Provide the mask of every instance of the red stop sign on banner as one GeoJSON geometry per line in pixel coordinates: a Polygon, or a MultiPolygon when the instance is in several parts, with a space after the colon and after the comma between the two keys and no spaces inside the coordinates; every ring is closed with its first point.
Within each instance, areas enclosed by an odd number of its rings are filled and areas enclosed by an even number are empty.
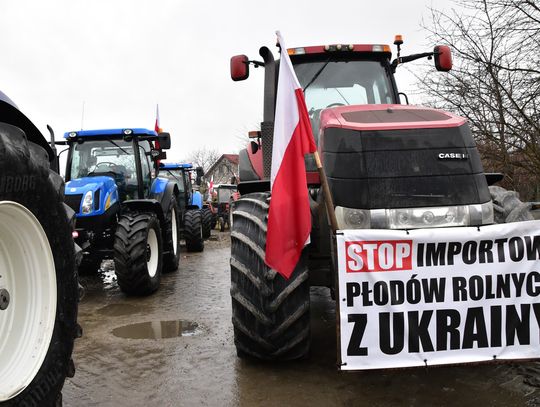
{"type": "Polygon", "coordinates": [[[346,273],[361,272],[399,271],[412,269],[412,240],[390,240],[388,241],[358,241],[346,242],[346,273]]]}

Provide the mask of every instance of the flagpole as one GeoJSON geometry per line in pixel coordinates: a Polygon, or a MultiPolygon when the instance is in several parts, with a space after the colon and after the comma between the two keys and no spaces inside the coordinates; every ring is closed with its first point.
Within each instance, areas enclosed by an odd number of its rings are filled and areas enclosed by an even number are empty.
{"type": "Polygon", "coordinates": [[[334,234],[338,229],[337,219],[335,213],[332,197],[330,192],[326,175],[317,150],[313,154],[319,174],[321,184],[323,191],[323,195],[327,211],[328,216],[330,221],[330,225],[334,234]]]}

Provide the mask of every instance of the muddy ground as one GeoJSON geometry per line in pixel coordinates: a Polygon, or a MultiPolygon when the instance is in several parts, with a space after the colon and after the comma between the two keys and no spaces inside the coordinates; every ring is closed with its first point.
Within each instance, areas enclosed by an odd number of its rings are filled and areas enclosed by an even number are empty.
{"type": "Polygon", "coordinates": [[[309,360],[291,363],[271,364],[250,362],[237,359],[233,342],[229,289],[229,234],[213,232],[213,241],[208,241],[204,253],[186,253],[184,246],[180,271],[164,276],[158,293],[146,298],[128,298],[118,290],[110,263],[104,263],[105,270],[98,276],[83,277],[86,295],[80,305],[79,320],[84,330],[84,336],[76,342],[74,357],[77,368],[75,377],[66,381],[64,392],[64,406],[371,406],[540,406],[540,365],[535,363],[419,368],[396,371],[340,372],[336,369],[335,311],[327,289],[312,289],[312,351],[309,360]]]}

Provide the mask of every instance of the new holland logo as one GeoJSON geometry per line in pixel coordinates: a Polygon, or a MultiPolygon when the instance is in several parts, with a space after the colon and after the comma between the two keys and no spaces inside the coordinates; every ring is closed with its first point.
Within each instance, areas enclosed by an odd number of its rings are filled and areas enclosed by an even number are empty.
{"type": "Polygon", "coordinates": [[[442,153],[442,152],[438,154],[438,158],[442,160],[465,160],[469,158],[469,154],[467,153],[457,153],[451,152],[453,153],[442,153]]]}

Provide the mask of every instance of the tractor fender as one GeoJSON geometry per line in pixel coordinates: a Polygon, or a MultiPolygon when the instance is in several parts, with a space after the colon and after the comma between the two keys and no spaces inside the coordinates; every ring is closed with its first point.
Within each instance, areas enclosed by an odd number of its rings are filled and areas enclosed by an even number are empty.
{"type": "Polygon", "coordinates": [[[156,178],[152,186],[150,195],[150,199],[153,199],[160,203],[163,211],[166,211],[169,206],[171,199],[177,199],[179,192],[177,184],[166,179],[160,178],[156,178]]]}
{"type": "Polygon", "coordinates": [[[240,150],[239,155],[239,179],[242,181],[251,181],[260,180],[264,178],[263,173],[263,168],[262,149],[260,148],[255,152],[251,151],[251,148],[240,150]]]}
{"type": "Polygon", "coordinates": [[[238,191],[240,195],[244,195],[249,193],[260,192],[265,192],[270,191],[270,179],[264,179],[266,180],[243,181],[238,184],[238,191]]]}
{"type": "Polygon", "coordinates": [[[152,196],[157,196],[164,193],[169,183],[169,180],[165,178],[158,177],[157,176],[152,183],[150,194],[152,196]]]}
{"type": "Polygon", "coordinates": [[[161,202],[160,202],[155,199],[138,199],[134,200],[127,200],[122,203],[122,206],[130,210],[141,212],[145,211],[152,212],[156,214],[162,227],[162,231],[165,224],[165,217],[161,202]]]}
{"type": "Polygon", "coordinates": [[[199,209],[202,209],[203,205],[203,202],[201,193],[198,191],[194,191],[191,198],[191,206],[195,207],[199,209]]]}
{"type": "Polygon", "coordinates": [[[52,149],[40,130],[22,113],[14,102],[6,95],[0,91],[0,122],[6,123],[19,128],[25,133],[27,140],[40,146],[46,150],[49,157],[49,161],[52,161],[55,157],[52,149]]]}

